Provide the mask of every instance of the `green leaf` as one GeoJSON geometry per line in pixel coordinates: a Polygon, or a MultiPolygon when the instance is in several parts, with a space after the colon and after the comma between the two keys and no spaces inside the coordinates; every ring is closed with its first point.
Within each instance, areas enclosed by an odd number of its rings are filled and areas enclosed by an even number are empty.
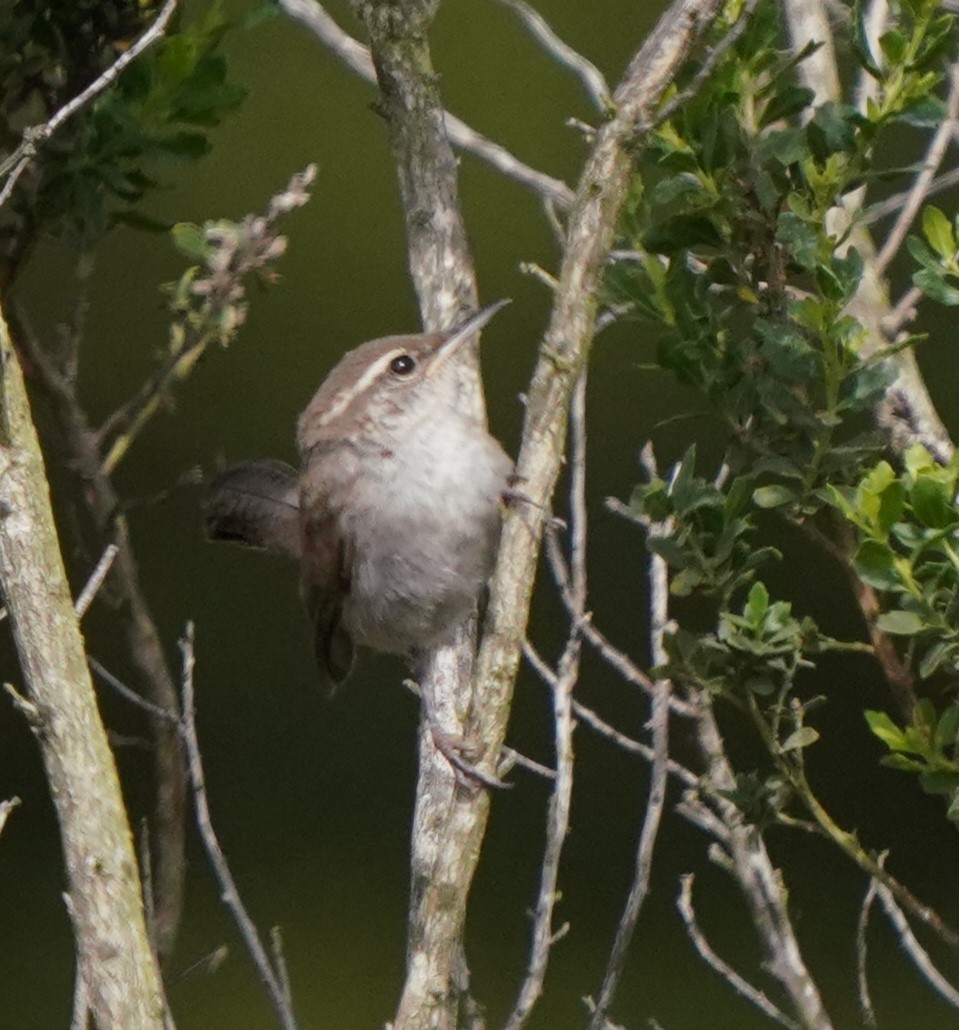
{"type": "Polygon", "coordinates": [[[202,228],[194,223],[182,222],[174,225],[171,232],[175,246],[188,257],[201,260],[205,258],[209,249],[209,245],[206,239],[202,228]]]}
{"type": "Polygon", "coordinates": [[[883,542],[872,540],[865,540],[858,548],[853,560],[856,572],[863,581],[874,588],[882,590],[893,590],[902,582],[896,571],[894,552],[883,542]]]}
{"type": "Polygon", "coordinates": [[[783,751],[802,749],[811,745],[820,739],[820,734],[813,727],[807,726],[802,726],[797,729],[788,736],[781,746],[783,751]]]}
{"type": "Polygon", "coordinates": [[[913,283],[930,298],[946,306],[959,306],[959,289],[951,286],[944,280],[940,272],[925,268],[920,270],[913,275],[913,283]]]}
{"type": "Polygon", "coordinates": [[[802,111],[810,105],[815,98],[815,94],[813,90],[790,83],[777,93],[767,105],[761,116],[760,125],[765,126],[779,120],[788,118],[802,111]]]}
{"type": "Polygon", "coordinates": [[[750,589],[744,614],[754,626],[761,624],[769,608],[769,593],[762,581],[757,581],[750,589]]]}
{"type": "Polygon", "coordinates": [[[942,715],[936,727],[934,741],[939,750],[955,746],[959,740],[959,703],[953,703],[942,715]]]}
{"type": "Polygon", "coordinates": [[[954,823],[959,821],[959,794],[952,799],[952,800],[947,810],[947,818],[954,823]]]}
{"type": "Polygon", "coordinates": [[[945,483],[926,475],[917,479],[909,493],[909,500],[915,514],[926,526],[936,529],[948,528],[959,521],[959,513],[952,502],[951,492],[945,483]]]}
{"type": "Polygon", "coordinates": [[[904,748],[906,741],[904,733],[893,721],[886,712],[875,710],[865,710],[864,715],[871,732],[893,751],[898,751],[904,748]]]}
{"type": "Polygon", "coordinates": [[[793,503],[799,495],[794,490],[781,484],[771,484],[756,489],[753,493],[753,501],[759,508],[770,509],[793,503]]]}
{"type": "Polygon", "coordinates": [[[908,44],[904,34],[897,29],[890,29],[880,37],[879,43],[884,55],[891,64],[900,64],[905,56],[908,44]]]}
{"type": "MultiPolygon", "coordinates": [[[[955,645],[945,641],[939,641],[930,648],[923,657],[919,666],[919,674],[921,679],[926,679],[932,676],[946,663],[955,658],[955,645]]],[[[955,710],[959,713],[959,707],[955,710]]]]}
{"type": "Polygon", "coordinates": [[[903,636],[913,636],[923,631],[926,627],[924,620],[915,612],[900,610],[895,610],[881,614],[876,622],[877,628],[892,635],[903,636]]]}
{"type": "Polygon", "coordinates": [[[957,248],[953,227],[949,220],[943,212],[934,206],[928,206],[923,210],[922,222],[923,232],[931,247],[947,262],[951,261],[956,254],[957,248]]]}
{"type": "Polygon", "coordinates": [[[882,766],[906,772],[919,773],[926,771],[926,766],[923,762],[909,758],[899,752],[885,755],[880,762],[882,766]]]}
{"type": "Polygon", "coordinates": [[[926,770],[920,774],[920,784],[925,792],[931,794],[952,794],[959,789],[959,771],[935,770],[926,770]]]}
{"type": "Polygon", "coordinates": [[[785,211],[779,218],[777,228],[777,240],[784,245],[797,263],[804,268],[812,270],[818,263],[820,239],[816,230],[808,224],[797,214],[791,211],[785,211]]]}

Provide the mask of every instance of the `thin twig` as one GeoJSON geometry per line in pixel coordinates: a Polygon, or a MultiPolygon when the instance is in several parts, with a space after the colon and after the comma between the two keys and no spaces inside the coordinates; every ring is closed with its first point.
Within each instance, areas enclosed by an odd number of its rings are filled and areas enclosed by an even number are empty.
{"type": "Polygon", "coordinates": [[[94,657],[88,655],[87,661],[92,672],[108,686],[130,703],[156,717],[179,726],[180,720],[178,713],[164,708],[146,699],[121,681],[94,657]]]}
{"type": "Polygon", "coordinates": [[[282,930],[280,926],[272,926],[270,933],[271,950],[274,964],[287,1006],[292,1010],[293,1000],[288,968],[286,963],[283,942],[282,930]]]}
{"type": "Polygon", "coordinates": [[[677,907],[687,933],[697,952],[703,960],[729,984],[739,995],[759,1009],[766,1017],[791,1030],[799,1030],[799,1024],[787,1016],[767,997],[765,993],[748,982],[730,966],[714,951],[697,923],[692,900],[693,874],[686,874],[680,877],[680,891],[677,901],[677,907]]]}
{"type": "Polygon", "coordinates": [[[929,955],[912,932],[904,913],[896,901],[892,892],[880,882],[877,886],[878,898],[896,933],[901,946],[928,984],[952,1007],[959,1008],[959,993],[936,968],[929,955]]]}
{"type": "Polygon", "coordinates": [[[6,823],[12,811],[21,804],[21,800],[18,796],[14,796],[0,803],[0,834],[4,830],[6,823]]]}
{"type": "Polygon", "coordinates": [[[867,933],[869,918],[872,906],[877,894],[878,884],[874,878],[870,878],[868,888],[863,899],[857,924],[856,943],[857,967],[857,983],[860,1008],[863,1022],[867,1027],[874,1028],[878,1025],[868,983],[867,967],[868,951],[867,933]]]}
{"type": "MultiPolygon", "coordinates": [[[[906,200],[911,190],[902,190],[882,200],[869,205],[859,220],[860,224],[864,226],[870,226],[883,219],[896,214],[901,211],[906,200]]],[[[927,197],[950,189],[959,183],[959,168],[954,168],[935,177],[926,192],[927,197]]]]}
{"type": "MultiPolygon", "coordinates": [[[[525,164],[503,147],[484,136],[450,113],[444,111],[444,124],[449,139],[454,145],[486,162],[502,174],[550,200],[563,210],[568,209],[573,203],[573,192],[567,184],[525,164]]],[[[376,84],[376,75],[369,49],[344,31],[316,0],[278,0],[279,7],[289,16],[302,24],[335,56],[361,78],[371,84],[376,84]]]]}
{"type": "Polygon", "coordinates": [[[0,209],[11,195],[18,180],[35,156],[40,145],[47,141],[64,123],[112,84],[124,69],[146,49],[161,38],[177,4],[177,0],[167,0],[152,24],[129,49],[123,52],[113,64],[79,94],[59,109],[46,123],[26,129],[20,144],[5,162],[1,174],[9,172],[8,178],[0,191],[0,209]]]}
{"type": "Polygon", "coordinates": [[[603,113],[609,109],[611,102],[610,91],[604,76],[594,64],[559,37],[543,16],[524,0],[497,0],[515,12],[522,21],[529,32],[556,61],[573,72],[581,81],[594,106],[603,113]]]}
{"type": "Polygon", "coordinates": [[[78,619],[82,619],[101,587],[113,564],[119,550],[116,544],[111,543],[106,546],[102,555],[74,604],[74,608],[78,619]]]}
{"type": "Polygon", "coordinates": [[[506,1030],[518,1030],[525,1025],[542,991],[550,950],[558,936],[553,929],[553,912],[559,896],[557,889],[560,859],[568,830],[574,771],[572,739],[575,725],[572,708],[572,694],[579,675],[581,639],[577,626],[583,621],[587,592],[586,549],[587,520],[586,501],[586,397],[587,375],[584,367],[574,387],[570,402],[569,569],[569,579],[563,583],[570,599],[571,623],[568,636],[552,686],[556,772],[554,789],[548,809],[546,842],[541,869],[540,887],[534,913],[531,954],[527,970],[513,1011],[505,1023],[506,1030]]]}
{"type": "Polygon", "coordinates": [[[497,776],[503,778],[512,766],[517,765],[541,777],[553,781],[557,778],[555,770],[536,761],[508,746],[503,746],[501,762],[497,770],[497,776]]]}
{"type": "MultiPolygon", "coordinates": [[[[665,803],[668,769],[669,715],[672,686],[668,679],[660,679],[655,683],[652,712],[653,759],[648,797],[638,842],[632,882],[617,929],[590,1026],[591,1030],[602,1030],[618,986],[642,907],[649,893],[653,856],[665,803]]],[[[661,557],[650,551],[650,631],[652,656],[656,665],[664,665],[667,659],[663,638],[669,621],[669,592],[668,567],[661,557]]],[[[655,462],[652,446],[649,442],[643,450],[643,462],[651,479],[656,475],[655,462]]],[[[651,536],[661,535],[668,531],[669,523],[654,523],[650,528],[651,536]]]]}
{"type": "Polygon", "coordinates": [[[253,274],[269,267],[285,250],[285,240],[279,233],[277,224],[283,216],[307,203],[318,170],[314,163],[290,177],[285,187],[270,198],[265,212],[260,216],[246,215],[238,225],[236,232],[221,234],[216,226],[208,223],[204,234],[210,250],[204,260],[203,278],[193,279],[192,294],[206,298],[202,311],[185,315],[179,311],[173,327],[182,330],[179,334],[171,329],[171,346],[157,370],[145,380],[134,394],[109,416],[97,433],[99,443],[105,444],[109,435],[114,433],[101,464],[103,475],[110,476],[129,451],[135,439],[164,404],[171,388],[189,375],[209,346],[221,336],[219,316],[226,310],[243,310],[246,280],[253,274]],[[203,316],[196,325],[196,313],[203,316]]]}
{"type": "MultiPolygon", "coordinates": [[[[654,755],[653,748],[624,734],[599,716],[595,711],[574,698],[572,702],[573,713],[577,720],[628,753],[637,755],[647,761],[652,763],[654,755]]],[[[539,654],[530,641],[526,640],[523,645],[523,655],[543,682],[552,690],[556,679],[556,674],[539,654]]],[[[670,758],[667,765],[668,770],[687,790],[698,790],[700,783],[700,778],[688,768],[670,758]]]]}
{"type": "MultiPolygon", "coordinates": [[[[589,613],[584,613],[580,618],[577,628],[583,639],[592,646],[603,659],[627,682],[638,687],[652,698],[656,697],[656,682],[644,672],[622,651],[617,648],[594,624],[589,613]]],[[[562,555],[556,545],[554,533],[546,533],[546,550],[547,558],[562,600],[570,614],[575,614],[568,575],[562,555]]],[[[670,694],[669,701],[670,709],[677,714],[696,718],[697,712],[694,706],[670,694]]],[[[630,514],[629,518],[646,529],[647,525],[630,514]]]]}
{"type": "Polygon", "coordinates": [[[896,220],[886,237],[884,244],[875,259],[875,270],[877,275],[882,275],[898,252],[920,208],[924,202],[955,131],[957,117],[959,113],[959,66],[953,65],[949,72],[949,89],[945,114],[930,142],[922,168],[916,177],[896,220]]]}
{"type": "Polygon", "coordinates": [[[221,891],[221,898],[233,917],[249,955],[265,988],[283,1030],[296,1030],[296,1023],[281,976],[274,970],[257,930],[242,901],[212,824],[208,804],[204,773],[195,722],[194,673],[195,664],[193,622],[188,622],[180,645],[183,661],[182,686],[182,724],[195,807],[196,819],[202,841],[221,891]]]}
{"type": "Polygon", "coordinates": [[[917,305],[924,295],[919,287],[911,286],[903,295],[889,313],[882,319],[881,324],[884,334],[890,338],[895,338],[903,327],[916,317],[917,305]]]}
{"type": "Polygon", "coordinates": [[[762,0],[747,0],[736,21],[727,33],[707,54],[688,87],[677,94],[659,111],[649,127],[654,127],[668,121],[683,106],[691,99],[696,96],[703,85],[712,74],[719,61],[744,32],[754,12],[762,0]]]}

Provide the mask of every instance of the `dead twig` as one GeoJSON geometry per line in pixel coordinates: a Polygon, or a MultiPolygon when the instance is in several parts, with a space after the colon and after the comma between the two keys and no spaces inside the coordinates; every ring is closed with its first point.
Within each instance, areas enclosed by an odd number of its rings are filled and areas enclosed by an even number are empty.
{"type": "MultiPolygon", "coordinates": [[[[590,1024],[590,1030],[602,1030],[619,983],[641,909],[649,893],[653,856],[665,803],[669,754],[669,716],[672,685],[666,678],[655,682],[651,718],[653,753],[650,786],[637,847],[633,879],[619,923],[590,1024]]],[[[651,551],[649,564],[650,578],[650,623],[651,651],[655,665],[665,665],[667,658],[663,639],[669,622],[669,591],[668,568],[664,559],[651,551]]],[[[643,464],[651,479],[656,475],[655,460],[651,444],[647,444],[643,452],[643,464]]],[[[651,524],[650,532],[654,536],[667,532],[670,526],[667,522],[651,524]]]]}
{"type": "Polygon", "coordinates": [[[531,953],[526,973],[513,1010],[505,1024],[506,1030],[519,1030],[527,1021],[542,992],[550,950],[559,935],[553,929],[554,908],[559,896],[557,888],[560,861],[568,828],[574,773],[572,738],[575,726],[572,709],[572,696],[579,674],[581,642],[578,625],[583,619],[587,590],[586,551],[586,371],[584,366],[571,397],[569,429],[570,437],[569,544],[570,548],[568,589],[572,608],[569,632],[552,686],[556,775],[554,789],[548,808],[546,839],[540,877],[540,886],[534,913],[531,953]]]}
{"type": "Polygon", "coordinates": [[[78,619],[82,619],[94,599],[99,591],[111,568],[119,550],[117,546],[111,543],[106,546],[102,555],[75,602],[74,606],[78,619]]]}
{"type": "Polygon", "coordinates": [[[194,628],[192,622],[188,622],[180,644],[182,659],[182,731],[186,749],[197,824],[202,841],[221,891],[221,899],[231,913],[283,1030],[296,1030],[297,1024],[288,998],[289,988],[284,967],[274,968],[257,930],[242,901],[212,824],[206,790],[205,777],[196,729],[194,687],[194,628]]]}
{"type": "Polygon", "coordinates": [[[789,1030],[800,1030],[800,1025],[785,1014],[769,999],[763,991],[749,983],[715,952],[698,925],[692,901],[693,874],[686,874],[680,877],[680,891],[677,901],[677,908],[689,938],[700,957],[738,994],[756,1007],[768,1018],[789,1030]]]}
{"type": "Polygon", "coordinates": [[[601,112],[607,112],[611,103],[609,88],[604,76],[594,64],[559,37],[543,16],[524,0],[497,0],[503,5],[515,12],[534,39],[559,63],[574,73],[581,81],[594,106],[601,112]]]}
{"type": "MultiPolygon", "coordinates": [[[[552,202],[561,209],[569,209],[573,200],[573,192],[567,184],[523,163],[505,148],[479,133],[454,115],[444,111],[443,116],[446,132],[452,144],[484,161],[506,177],[517,182],[552,202]]],[[[344,31],[316,0],[278,0],[279,6],[288,16],[301,23],[336,57],[367,83],[376,85],[376,75],[369,49],[344,31]]]]}

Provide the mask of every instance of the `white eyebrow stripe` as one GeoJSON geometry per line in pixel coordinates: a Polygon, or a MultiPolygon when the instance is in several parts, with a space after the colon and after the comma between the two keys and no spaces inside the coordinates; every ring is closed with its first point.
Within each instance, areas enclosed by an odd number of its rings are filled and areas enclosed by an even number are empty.
{"type": "Polygon", "coordinates": [[[348,387],[345,387],[337,393],[334,401],[321,415],[317,423],[320,427],[324,426],[344,412],[356,397],[363,392],[383,373],[394,358],[407,352],[402,348],[396,348],[381,356],[369,366],[362,376],[348,387]]]}

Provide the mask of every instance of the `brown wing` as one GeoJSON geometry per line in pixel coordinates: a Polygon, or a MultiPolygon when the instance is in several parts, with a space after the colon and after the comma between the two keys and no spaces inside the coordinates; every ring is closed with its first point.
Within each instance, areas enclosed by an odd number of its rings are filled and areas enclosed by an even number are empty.
{"type": "Polygon", "coordinates": [[[208,486],[204,504],[206,531],[209,539],[240,542],[249,546],[262,548],[294,558],[300,557],[299,496],[297,471],[285,463],[270,458],[242,463],[224,471],[212,479],[208,486]]]}
{"type": "Polygon", "coordinates": [[[313,628],[315,653],[321,677],[333,694],[348,677],[353,665],[355,650],[352,638],[343,624],[343,604],[349,593],[351,557],[335,529],[333,517],[325,513],[315,513],[304,522],[302,541],[302,587],[303,599],[313,628]]]}

